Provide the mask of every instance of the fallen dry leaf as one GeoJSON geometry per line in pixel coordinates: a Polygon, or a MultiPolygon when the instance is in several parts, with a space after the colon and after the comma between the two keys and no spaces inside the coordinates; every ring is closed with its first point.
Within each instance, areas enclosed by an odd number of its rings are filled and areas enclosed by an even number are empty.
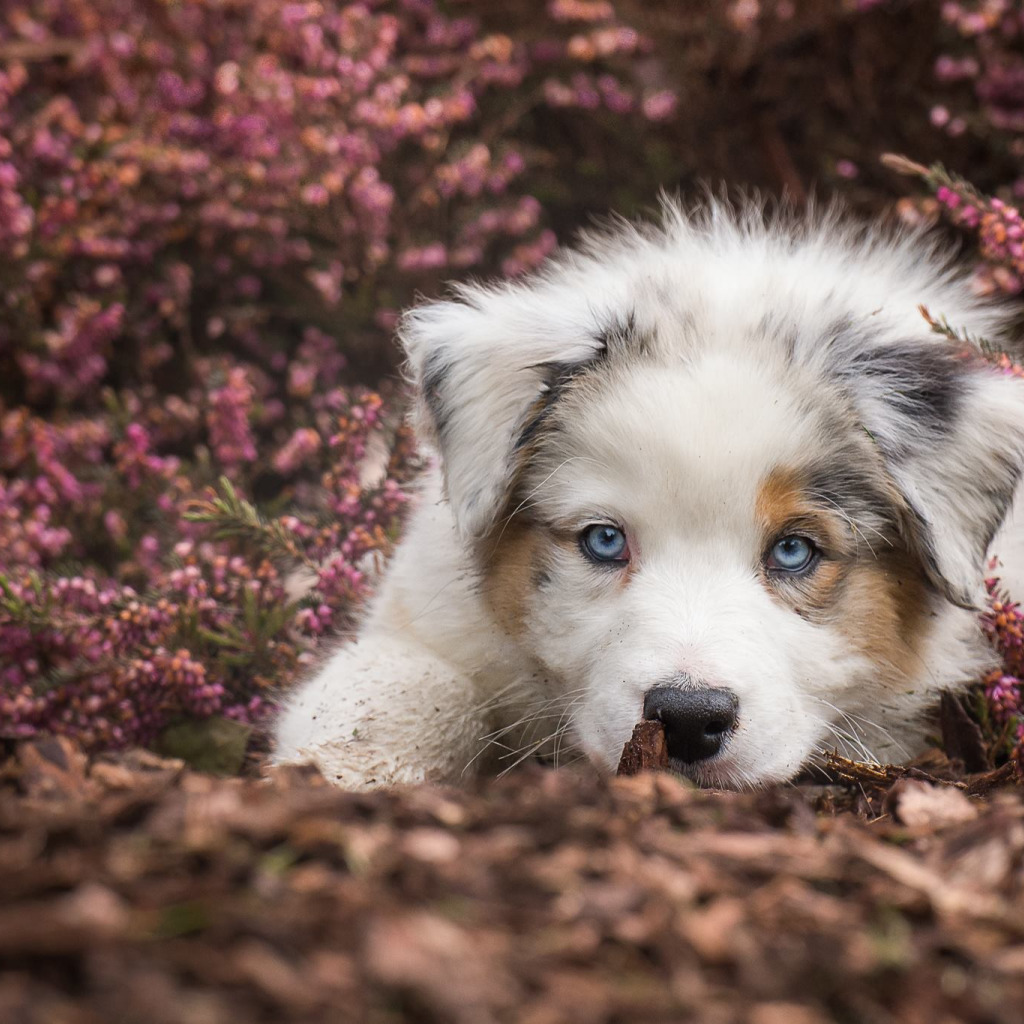
{"type": "Polygon", "coordinates": [[[903,779],[896,783],[891,791],[888,803],[895,818],[909,827],[928,827],[938,829],[949,825],[975,820],[979,811],[962,790],[948,785],[942,786],[912,779],[903,779]]]}

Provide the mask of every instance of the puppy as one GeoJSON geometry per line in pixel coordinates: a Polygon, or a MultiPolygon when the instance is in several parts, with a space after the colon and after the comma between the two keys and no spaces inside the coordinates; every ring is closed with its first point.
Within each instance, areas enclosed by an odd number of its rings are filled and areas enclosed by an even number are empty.
{"type": "Polygon", "coordinates": [[[747,787],[789,778],[827,749],[879,760],[901,759],[919,750],[938,692],[977,679],[997,661],[979,629],[987,561],[999,553],[1011,593],[1024,568],[1024,530],[999,529],[1014,501],[1024,459],[1024,384],[931,330],[919,306],[980,338],[1004,338],[1007,310],[978,299],[935,244],[918,234],[852,226],[834,213],[804,218],[711,202],[693,213],[667,201],[658,226],[615,224],[522,281],[456,286],[453,300],[428,303],[406,314],[400,331],[416,392],[419,435],[437,457],[422,481],[417,506],[356,642],[337,651],[288,703],[277,725],[277,760],[316,762],[328,778],[351,789],[426,780],[453,781],[539,753],[612,771],[638,719],[661,719],[673,767],[704,787],[747,787]]]}

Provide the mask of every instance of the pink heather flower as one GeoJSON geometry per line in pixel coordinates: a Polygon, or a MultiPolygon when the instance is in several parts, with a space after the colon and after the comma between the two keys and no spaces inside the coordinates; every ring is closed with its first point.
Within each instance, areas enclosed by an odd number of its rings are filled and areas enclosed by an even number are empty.
{"type": "Polygon", "coordinates": [[[587,22],[610,21],[614,16],[614,7],[606,0],[549,0],[548,7],[548,12],[554,20],[587,22]]]}
{"type": "Polygon", "coordinates": [[[924,177],[934,188],[935,200],[953,223],[977,234],[982,261],[976,275],[976,286],[982,291],[1020,292],[1024,286],[1024,222],[1018,209],[996,197],[984,197],[965,182],[950,178],[941,168],[929,170],[911,165],[910,169],[924,177]]]}
{"type": "Polygon", "coordinates": [[[1000,591],[998,578],[993,578],[986,581],[990,604],[982,619],[983,628],[1002,658],[1002,669],[991,673],[984,681],[984,690],[988,707],[997,725],[1011,728],[1017,746],[1014,755],[1024,767],[1024,684],[1020,681],[1024,674],[1024,617],[1019,604],[1000,591]]]}
{"type": "Polygon", "coordinates": [[[1024,706],[1021,702],[1022,696],[1020,680],[1015,676],[999,673],[995,673],[988,678],[986,688],[986,697],[998,720],[1005,722],[1014,719],[1024,711],[1024,706]]]}
{"type": "Polygon", "coordinates": [[[319,433],[311,428],[299,428],[286,443],[274,456],[272,461],[275,469],[282,474],[289,475],[306,462],[316,453],[320,446],[321,440],[319,433]]]}
{"type": "Polygon", "coordinates": [[[397,261],[399,268],[405,271],[422,271],[445,266],[448,260],[445,248],[441,243],[435,243],[421,248],[409,248],[398,254],[397,261]]]}
{"type": "Polygon", "coordinates": [[[751,30],[761,15],[761,5],[760,0],[732,0],[728,7],[727,16],[734,29],[740,32],[747,32],[751,30]]]}
{"type": "Polygon", "coordinates": [[[256,447],[249,420],[255,393],[246,370],[236,367],[228,371],[226,384],[213,390],[210,394],[207,421],[211,445],[220,465],[228,472],[237,472],[241,464],[253,461],[256,456],[256,447]]]}
{"type": "Polygon", "coordinates": [[[301,194],[302,201],[308,205],[320,207],[326,206],[330,198],[330,194],[325,186],[321,183],[317,182],[308,185],[303,188],[301,194]]]}
{"type": "Polygon", "coordinates": [[[104,524],[112,539],[118,542],[124,541],[128,534],[128,527],[122,515],[115,510],[110,509],[104,513],[104,524]]]}
{"type": "Polygon", "coordinates": [[[45,355],[38,351],[26,351],[18,353],[18,360],[33,397],[55,394],[66,401],[73,399],[94,386],[107,371],[106,355],[112,341],[121,329],[125,308],[120,302],[104,307],[96,300],[76,297],[58,309],[56,327],[44,335],[45,355]]]}
{"type": "Polygon", "coordinates": [[[306,273],[306,277],[325,303],[331,308],[337,305],[342,301],[344,282],[344,267],[340,261],[335,260],[330,262],[326,269],[309,268],[306,273]]]}
{"type": "Polygon", "coordinates": [[[675,93],[668,90],[662,90],[646,95],[642,102],[642,110],[645,117],[651,121],[665,121],[675,114],[678,104],[678,98],[675,93]]]}
{"type": "Polygon", "coordinates": [[[982,624],[988,637],[995,645],[1003,660],[1004,668],[1016,675],[1024,676],[1024,618],[1019,605],[999,590],[999,579],[994,577],[985,581],[989,597],[989,606],[982,618],[982,624]]]}

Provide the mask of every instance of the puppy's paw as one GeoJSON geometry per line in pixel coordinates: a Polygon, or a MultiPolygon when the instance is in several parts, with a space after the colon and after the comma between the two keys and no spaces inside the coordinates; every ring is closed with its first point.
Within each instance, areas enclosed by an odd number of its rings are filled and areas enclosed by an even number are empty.
{"type": "Polygon", "coordinates": [[[455,668],[424,649],[397,644],[389,638],[378,644],[370,636],[336,654],[317,676],[301,687],[285,708],[277,724],[274,763],[314,763],[328,780],[353,791],[426,782],[457,782],[473,773],[486,730],[471,681],[455,668]]]}

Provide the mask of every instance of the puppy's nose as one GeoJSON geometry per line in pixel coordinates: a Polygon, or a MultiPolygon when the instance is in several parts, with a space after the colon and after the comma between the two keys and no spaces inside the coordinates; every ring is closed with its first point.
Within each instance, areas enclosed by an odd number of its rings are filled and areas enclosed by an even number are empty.
{"type": "Polygon", "coordinates": [[[650,689],[645,696],[643,714],[645,719],[661,721],[664,726],[668,755],[684,762],[694,762],[710,758],[719,752],[736,721],[739,700],[731,690],[719,688],[682,689],[671,685],[650,689]]]}

